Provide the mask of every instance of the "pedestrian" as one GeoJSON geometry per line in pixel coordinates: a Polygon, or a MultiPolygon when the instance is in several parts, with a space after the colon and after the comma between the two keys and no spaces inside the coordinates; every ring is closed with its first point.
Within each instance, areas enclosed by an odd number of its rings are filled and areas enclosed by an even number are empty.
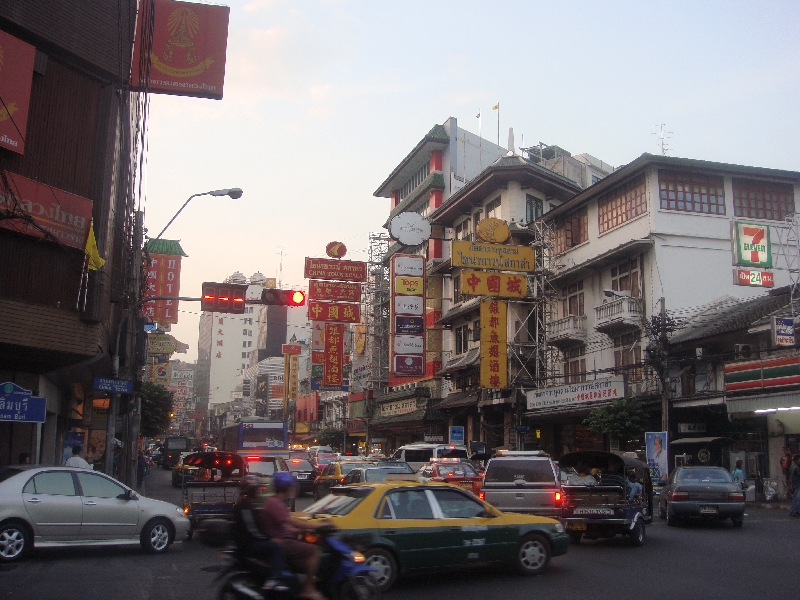
{"type": "Polygon", "coordinates": [[[141,488],[146,475],[147,465],[147,461],[142,450],[139,450],[138,454],[137,465],[137,488],[141,488]]]}
{"type": "Polygon", "coordinates": [[[82,449],[81,445],[75,445],[72,449],[72,456],[65,461],[63,466],[68,467],[80,468],[85,469],[92,469],[88,462],[86,461],[80,456],[82,449]]]}
{"type": "Polygon", "coordinates": [[[746,488],[744,474],[742,469],[743,465],[743,461],[741,459],[737,459],[735,463],[735,467],[731,474],[735,483],[739,485],[740,489],[745,490],[746,488]]]}
{"type": "Polygon", "coordinates": [[[783,448],[783,454],[780,460],[780,464],[784,477],[784,478],[788,486],[789,480],[789,471],[792,465],[793,461],[789,446],[783,448]]]}
{"type": "Polygon", "coordinates": [[[30,457],[29,453],[24,452],[19,454],[18,460],[18,464],[23,465],[31,464],[30,463],[30,457]]]}
{"type": "Polygon", "coordinates": [[[795,518],[800,518],[800,454],[796,454],[794,457],[793,464],[790,469],[789,490],[792,495],[792,501],[789,516],[795,518]]]}

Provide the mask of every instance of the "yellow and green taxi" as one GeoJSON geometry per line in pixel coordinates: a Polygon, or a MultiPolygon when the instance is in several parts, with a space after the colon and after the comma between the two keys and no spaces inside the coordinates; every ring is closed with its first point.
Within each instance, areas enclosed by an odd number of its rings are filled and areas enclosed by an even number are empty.
{"type": "Polygon", "coordinates": [[[509,565],[524,575],[537,575],[547,567],[551,557],[566,554],[569,546],[569,538],[560,522],[550,518],[514,513],[504,513],[477,498],[469,492],[447,483],[408,481],[387,481],[331,488],[331,494],[313,504],[298,516],[314,518],[329,518],[338,530],[336,535],[363,552],[381,591],[389,589],[398,575],[422,570],[491,564],[509,565]]]}
{"type": "Polygon", "coordinates": [[[356,457],[348,459],[330,462],[323,470],[321,474],[314,480],[313,493],[314,499],[318,500],[328,494],[332,487],[343,483],[345,477],[354,467],[377,466],[376,462],[356,457]]]}

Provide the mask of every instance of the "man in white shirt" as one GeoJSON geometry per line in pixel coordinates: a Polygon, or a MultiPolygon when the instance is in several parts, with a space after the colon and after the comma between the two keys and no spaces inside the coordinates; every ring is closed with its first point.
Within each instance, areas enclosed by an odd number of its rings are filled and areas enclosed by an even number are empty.
{"type": "Polygon", "coordinates": [[[80,468],[87,469],[92,469],[88,462],[83,459],[80,455],[82,448],[80,445],[75,445],[72,450],[72,456],[65,461],[63,466],[68,467],[80,468]]]}

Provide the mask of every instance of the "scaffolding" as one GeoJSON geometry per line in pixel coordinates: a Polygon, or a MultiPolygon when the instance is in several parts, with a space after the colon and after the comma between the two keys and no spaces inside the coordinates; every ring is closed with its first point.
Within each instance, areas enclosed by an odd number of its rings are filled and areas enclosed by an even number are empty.
{"type": "Polygon", "coordinates": [[[372,233],[369,237],[368,262],[368,277],[364,288],[362,312],[365,316],[366,334],[366,351],[369,361],[368,389],[374,390],[374,396],[380,396],[384,388],[388,385],[389,365],[389,263],[385,260],[391,241],[387,233],[372,233]]]}
{"type": "Polygon", "coordinates": [[[790,299],[791,315],[794,320],[797,316],[797,308],[794,303],[798,299],[800,280],[800,215],[794,213],[786,216],[782,224],[773,224],[771,228],[776,232],[778,240],[778,251],[773,269],[788,271],[790,283],[790,299]]]}

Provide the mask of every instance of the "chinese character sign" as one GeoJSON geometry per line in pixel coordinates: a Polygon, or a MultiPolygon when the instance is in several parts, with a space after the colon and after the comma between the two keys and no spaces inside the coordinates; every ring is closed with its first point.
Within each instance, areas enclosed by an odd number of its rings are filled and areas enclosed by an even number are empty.
{"type": "Polygon", "coordinates": [[[480,384],[482,388],[497,389],[506,388],[508,384],[507,335],[507,301],[493,299],[482,299],[480,305],[480,322],[481,328],[480,351],[480,384]]]}
{"type": "Polygon", "coordinates": [[[461,293],[472,295],[517,298],[522,298],[526,296],[527,288],[527,279],[525,275],[487,272],[464,269],[461,274],[460,280],[461,284],[461,293]]]}
{"type": "Polygon", "coordinates": [[[325,344],[325,361],[323,367],[323,385],[339,386],[343,384],[344,346],[344,325],[338,324],[326,323],[324,332],[325,344]]]}
{"type": "MultiPolygon", "coordinates": [[[[180,284],[181,256],[168,254],[150,254],[150,258],[146,272],[146,288],[144,297],[157,296],[179,296],[180,284]]],[[[178,300],[162,300],[145,303],[143,307],[144,314],[155,322],[176,324],[178,320],[178,300]]]]}
{"type": "Polygon", "coordinates": [[[310,320],[317,321],[351,323],[358,323],[360,320],[360,305],[356,304],[308,300],[308,315],[310,320]]]}

